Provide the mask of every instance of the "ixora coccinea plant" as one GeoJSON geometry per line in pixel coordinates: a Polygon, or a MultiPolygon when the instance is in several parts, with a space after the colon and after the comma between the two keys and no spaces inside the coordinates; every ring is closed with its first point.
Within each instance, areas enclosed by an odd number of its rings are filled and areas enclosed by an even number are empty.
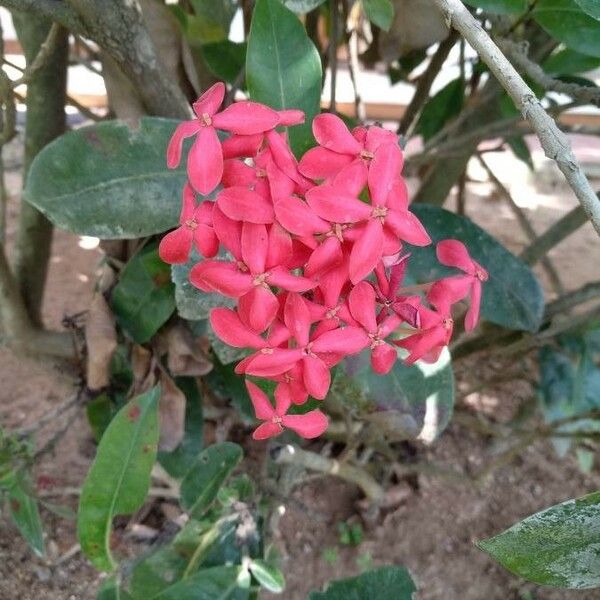
{"type": "Polygon", "coordinates": [[[179,124],[166,150],[168,167],[179,166],[184,138],[195,136],[187,161],[188,182],[183,191],[180,226],[163,237],[158,253],[167,264],[187,263],[193,246],[205,258],[192,267],[189,280],[198,289],[238,300],[235,308],[214,307],[209,318],[216,335],[228,345],[253,351],[236,365],[236,373],[275,381],[274,406],[265,392],[250,380],[245,381],[258,419],[263,421],[252,437],[265,440],[289,428],[305,438],[319,437],[328,427],[327,416],[318,408],[302,414],[287,414],[291,406],[305,403],[309,397],[322,401],[330,389],[331,369],[346,357],[370,348],[372,370],[387,375],[397,358],[397,346],[409,351],[405,363],[436,360],[453,335],[452,305],[469,298],[464,329],[472,330],[478,322],[482,285],[488,278],[487,271],[472,259],[462,241],[450,239],[439,242],[436,249],[439,262],[464,272],[423,285],[403,287],[403,278],[410,255],[403,251],[403,242],[421,247],[432,243],[427,231],[409,208],[407,187],[402,177],[403,154],[395,134],[379,126],[349,128],[334,114],[319,114],[311,125],[318,144],[297,161],[279,127],[303,123],[302,111],[276,111],[257,102],[240,101],[219,112],[226,86],[218,82],[193,104],[196,119],[179,124]],[[195,194],[208,195],[220,187],[215,200],[196,203],[195,194]],[[216,130],[231,134],[222,143],[216,130]]]}

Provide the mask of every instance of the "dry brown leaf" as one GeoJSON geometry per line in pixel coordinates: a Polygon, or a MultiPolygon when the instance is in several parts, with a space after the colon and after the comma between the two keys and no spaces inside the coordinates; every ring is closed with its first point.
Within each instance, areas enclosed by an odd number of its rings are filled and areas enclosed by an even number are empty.
{"type": "Polygon", "coordinates": [[[160,374],[161,396],[159,402],[159,419],[160,427],[159,450],[164,451],[172,451],[180,444],[184,436],[185,424],[186,398],[184,394],[175,384],[173,380],[162,370],[160,374]]]}
{"type": "Polygon", "coordinates": [[[92,390],[98,390],[108,385],[110,381],[110,364],[114,353],[117,347],[117,336],[114,318],[104,297],[101,293],[96,293],[92,300],[86,319],[85,336],[87,351],[87,385],[92,390]]]}
{"type": "Polygon", "coordinates": [[[167,329],[159,342],[158,350],[161,355],[167,354],[167,363],[169,370],[173,375],[184,376],[204,376],[212,370],[213,365],[208,357],[209,347],[208,339],[201,337],[194,337],[187,327],[181,322],[177,322],[167,329]]]}
{"type": "Polygon", "coordinates": [[[389,32],[382,31],[379,40],[379,50],[383,59],[390,62],[406,54],[412,50],[426,48],[433,44],[441,41],[448,36],[449,31],[442,14],[431,0],[392,0],[394,7],[394,17],[389,32]]]}
{"type": "Polygon", "coordinates": [[[151,352],[147,349],[139,345],[132,346],[131,361],[133,376],[133,384],[130,392],[130,396],[134,396],[146,392],[156,384],[157,380],[155,372],[155,362],[151,352]]]}

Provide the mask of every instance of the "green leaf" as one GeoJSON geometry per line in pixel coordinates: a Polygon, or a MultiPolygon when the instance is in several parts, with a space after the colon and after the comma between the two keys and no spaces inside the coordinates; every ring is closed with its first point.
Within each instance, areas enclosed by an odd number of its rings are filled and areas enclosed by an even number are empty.
{"type": "Polygon", "coordinates": [[[231,307],[235,306],[235,301],[216,293],[206,293],[193,286],[189,279],[189,274],[192,267],[202,259],[193,249],[190,259],[187,263],[178,265],[173,265],[171,269],[171,278],[175,285],[175,298],[178,314],[183,318],[188,320],[197,321],[207,319],[212,308],[224,306],[231,307]]]}
{"type": "Polygon", "coordinates": [[[283,4],[288,8],[294,12],[300,14],[308,13],[316,8],[325,2],[325,0],[282,0],[283,4]]]}
{"type": "Polygon", "coordinates": [[[466,3],[472,6],[484,9],[487,12],[500,14],[523,13],[527,8],[527,0],[465,0],[466,3]]]}
{"type": "Polygon", "coordinates": [[[208,18],[219,25],[227,36],[232,21],[238,8],[238,0],[220,0],[216,3],[215,0],[190,0],[195,13],[198,15],[208,18]]]}
{"type": "Polygon", "coordinates": [[[574,0],[539,0],[533,9],[532,14],[536,21],[551,35],[563,43],[568,47],[584,54],[600,57],[600,22],[584,12],[574,0]]]}
{"type": "Polygon", "coordinates": [[[221,566],[202,570],[176,583],[155,596],[152,600],[247,600],[249,596],[249,578],[246,571],[238,566],[231,566],[225,567],[221,566]]]}
{"type": "Polygon", "coordinates": [[[104,581],[100,588],[96,597],[96,600],[130,600],[131,597],[128,593],[121,589],[116,577],[110,577],[104,581]]]}
{"type": "Polygon", "coordinates": [[[36,157],[29,172],[24,198],[45,214],[55,226],[81,235],[96,236],[103,239],[132,239],[163,232],[177,224],[179,215],[181,190],[186,180],[185,160],[177,170],[166,169],[165,152],[170,139],[179,121],[150,117],[143,117],[138,129],[129,129],[123,122],[107,121],[68,132],[45,147],[36,157]]]}
{"type": "Polygon", "coordinates": [[[99,442],[105,430],[116,413],[115,406],[113,402],[107,393],[103,393],[89,402],[86,406],[86,414],[96,442],[99,442]]]}
{"type": "Polygon", "coordinates": [[[385,375],[376,374],[371,369],[369,351],[347,358],[343,364],[344,371],[366,402],[367,410],[371,412],[365,416],[390,437],[415,438],[431,442],[443,431],[450,421],[454,404],[454,377],[449,352],[445,350],[436,363],[431,364],[419,361],[414,365],[408,366],[398,360],[389,374],[385,375]]]}
{"type": "Polygon", "coordinates": [[[567,48],[563,48],[554,54],[550,55],[542,64],[543,69],[550,75],[568,75],[584,73],[594,70],[600,66],[600,58],[586,55],[567,48]]]}
{"type": "Polygon", "coordinates": [[[183,480],[181,486],[181,503],[184,509],[194,518],[199,518],[210,506],[215,499],[221,486],[243,457],[243,451],[238,445],[228,442],[210,446],[201,452],[196,461],[183,480]]]}
{"type": "Polygon", "coordinates": [[[404,567],[386,566],[371,570],[356,577],[338,580],[330,583],[323,592],[312,592],[308,600],[365,600],[373,598],[380,600],[412,600],[416,588],[409,573],[404,567]]]}
{"type": "Polygon", "coordinates": [[[111,307],[119,324],[131,337],[134,341],[140,344],[147,342],[169,318],[175,309],[174,285],[171,281],[170,266],[164,263],[159,257],[156,243],[146,246],[131,258],[121,273],[119,281],[113,290],[111,298],[111,307]]]}
{"type": "Polygon", "coordinates": [[[477,543],[480,548],[489,554],[511,572],[537,584],[570,589],[586,589],[600,587],[600,492],[596,492],[575,500],[570,500],[528,517],[497,536],[477,543]]]}
{"type": "Polygon", "coordinates": [[[285,580],[283,574],[279,569],[263,560],[259,559],[255,559],[250,562],[249,567],[252,574],[264,589],[277,594],[282,592],[285,588],[285,580]]]}
{"type": "Polygon", "coordinates": [[[419,118],[416,128],[416,132],[422,135],[425,141],[429,140],[432,136],[436,133],[449,121],[459,114],[462,109],[464,101],[464,83],[459,77],[449,83],[432,97],[426,104],[419,118]]]}
{"type": "Polygon", "coordinates": [[[219,79],[232,84],[237,81],[239,76],[245,65],[247,48],[247,43],[235,43],[228,40],[202,45],[202,55],[210,71],[219,79]]]}
{"type": "Polygon", "coordinates": [[[78,536],[83,552],[99,570],[110,571],[116,566],[110,550],[110,538],[113,516],[134,513],[143,503],[150,485],[150,473],[156,457],[159,432],[158,423],[159,388],[154,388],[146,393],[131,400],[116,415],[105,432],[99,445],[97,454],[83,485],[78,514],[78,536]]]}
{"type": "Polygon", "coordinates": [[[600,2],[597,0],[575,0],[577,4],[581,7],[584,12],[596,19],[600,21],[600,2]]]}
{"type": "Polygon", "coordinates": [[[8,504],[9,511],[13,521],[21,534],[35,554],[41,557],[45,555],[45,550],[42,525],[39,512],[37,500],[28,494],[16,474],[12,473],[3,479],[2,485],[7,488],[8,504]]]}
{"type": "Polygon", "coordinates": [[[289,132],[290,144],[298,157],[314,144],[311,128],[312,121],[320,109],[321,83],[322,73],[320,56],[298,18],[278,0],[257,0],[253,15],[248,44],[246,67],[246,79],[251,99],[268,105],[276,109],[299,109],[305,111],[305,125],[290,127],[289,132]]]}
{"type": "Polygon", "coordinates": [[[188,562],[185,556],[170,544],[159,548],[149,555],[136,562],[131,573],[129,584],[129,590],[135,600],[144,600],[153,598],[162,591],[175,584],[182,577],[188,562]]]}
{"type": "Polygon", "coordinates": [[[182,479],[195,462],[202,448],[203,442],[202,438],[203,420],[202,401],[195,378],[189,377],[175,378],[176,385],[184,392],[186,399],[185,431],[183,440],[177,448],[171,452],[158,452],[158,459],[162,466],[173,477],[182,479]]]}
{"type": "Polygon", "coordinates": [[[369,21],[370,21],[385,31],[389,31],[391,25],[393,20],[394,12],[394,8],[390,0],[362,0],[364,11],[369,21]]]}
{"type": "Polygon", "coordinates": [[[440,265],[435,256],[435,244],[444,239],[453,238],[464,242],[473,258],[489,271],[489,280],[484,283],[481,314],[483,319],[510,329],[523,330],[534,332],[539,328],[543,312],[544,302],[542,289],[536,277],[528,266],[512,254],[499,242],[467,218],[455,214],[441,208],[419,204],[411,206],[411,209],[421,221],[435,243],[425,248],[410,247],[409,272],[417,282],[428,282],[441,277],[457,273],[457,271],[440,265]]]}

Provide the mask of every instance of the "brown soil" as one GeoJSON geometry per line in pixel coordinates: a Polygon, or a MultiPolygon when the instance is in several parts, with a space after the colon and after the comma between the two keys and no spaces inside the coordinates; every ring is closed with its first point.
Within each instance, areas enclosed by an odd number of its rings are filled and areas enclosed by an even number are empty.
{"type": "MultiPolygon", "coordinates": [[[[577,599],[586,600],[598,597],[597,593],[557,591],[530,585],[510,575],[475,547],[473,541],[493,535],[527,515],[559,502],[600,488],[600,473],[582,474],[572,456],[560,461],[549,444],[541,442],[527,449],[509,465],[500,468],[480,487],[424,475],[413,479],[407,498],[400,507],[364,527],[364,540],[356,547],[341,546],[337,526],[348,519],[360,521],[355,504],[360,497],[356,489],[329,477],[301,485],[287,504],[277,539],[287,583],[286,600],[303,600],[309,590],[317,589],[332,578],[357,574],[364,566],[390,563],[405,564],[415,576],[421,600],[506,600],[533,597],[539,600],[577,599]]],[[[0,600],[93,600],[100,578],[76,550],[75,521],[62,519],[42,509],[49,553],[47,562],[34,558],[8,518],[0,517],[0,600]]],[[[54,364],[18,358],[0,347],[0,421],[8,430],[29,424],[72,393],[72,375],[60,371],[54,364]]],[[[56,232],[43,314],[48,325],[59,328],[63,318],[85,309],[90,298],[99,251],[80,249],[77,236],[56,232]]],[[[95,450],[83,414],[39,465],[35,474],[48,476],[55,488],[79,487],[95,450]]],[[[419,458],[469,472],[485,463],[495,451],[486,438],[454,423],[431,448],[418,447],[419,458]]],[[[551,253],[566,286],[569,290],[597,277],[597,261],[600,245],[591,227],[587,225],[551,253]]],[[[467,208],[469,215],[514,250],[522,249],[525,239],[510,212],[484,183],[471,185],[467,208]]],[[[540,232],[576,202],[554,170],[544,166],[541,176],[529,188],[540,202],[536,210],[526,210],[540,232]]],[[[468,398],[470,406],[508,416],[532,391],[520,382],[511,382],[468,398]]],[[[14,195],[9,205],[9,238],[14,237],[14,218],[17,208],[19,142],[13,142],[7,161],[9,186],[14,195]]],[[[473,373],[487,372],[495,365],[483,360],[458,373],[459,382],[474,381],[473,373]]],[[[59,500],[75,511],[77,498],[68,495],[59,500]]]]}

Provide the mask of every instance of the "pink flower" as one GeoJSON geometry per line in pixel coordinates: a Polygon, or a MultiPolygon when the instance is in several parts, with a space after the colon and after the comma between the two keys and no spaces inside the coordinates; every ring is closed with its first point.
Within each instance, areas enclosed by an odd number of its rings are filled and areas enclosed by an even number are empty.
{"type": "Polygon", "coordinates": [[[224,99],[225,87],[221,82],[215,84],[200,97],[192,106],[196,115],[195,119],[181,123],[177,128],[169,143],[167,151],[167,167],[176,168],[180,163],[184,138],[197,135],[188,155],[187,169],[190,182],[194,189],[202,195],[208,195],[219,185],[223,172],[223,151],[216,130],[219,129],[246,136],[265,132],[279,125],[280,117],[277,112],[263,105],[252,102],[242,102],[234,103],[221,112],[217,112],[224,99]]]}
{"type": "Polygon", "coordinates": [[[291,404],[291,400],[288,394],[275,390],[275,408],[266,394],[255,384],[246,379],[246,386],[254,408],[257,419],[264,421],[253,433],[253,439],[258,440],[264,440],[281,434],[285,428],[291,429],[303,438],[312,439],[321,435],[328,428],[328,419],[319,409],[298,415],[287,415],[291,404]]]}
{"type": "Polygon", "coordinates": [[[162,237],[159,247],[159,254],[162,260],[169,264],[181,264],[187,262],[193,245],[195,246],[199,253],[208,258],[217,255],[219,242],[212,226],[212,214],[214,203],[207,200],[196,205],[194,192],[188,183],[184,188],[182,206],[179,222],[181,226],[162,237]]]}
{"type": "Polygon", "coordinates": [[[451,305],[462,300],[470,295],[470,305],[465,317],[465,331],[471,331],[475,327],[479,319],[482,291],[482,283],[488,280],[488,273],[484,268],[471,258],[464,244],[457,240],[450,239],[439,242],[436,249],[438,260],[444,265],[461,269],[465,274],[444,278],[434,283],[429,292],[427,297],[432,304],[442,307],[448,310],[451,305]]]}

